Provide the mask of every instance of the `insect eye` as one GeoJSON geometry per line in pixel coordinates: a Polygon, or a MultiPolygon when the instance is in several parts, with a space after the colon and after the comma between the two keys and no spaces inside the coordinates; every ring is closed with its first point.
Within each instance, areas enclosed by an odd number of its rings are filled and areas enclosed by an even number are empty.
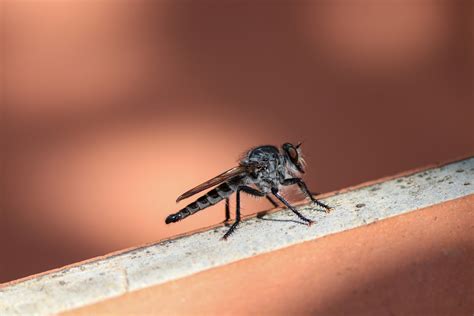
{"type": "Polygon", "coordinates": [[[293,161],[297,161],[298,159],[298,154],[295,148],[294,147],[290,147],[288,150],[288,153],[290,157],[293,161]]]}

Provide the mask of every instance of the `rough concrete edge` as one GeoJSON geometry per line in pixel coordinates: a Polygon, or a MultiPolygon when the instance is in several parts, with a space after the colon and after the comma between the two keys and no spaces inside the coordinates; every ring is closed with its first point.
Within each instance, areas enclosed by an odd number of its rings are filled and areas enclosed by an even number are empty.
{"type": "Polygon", "coordinates": [[[306,204],[299,207],[302,213],[318,221],[311,228],[297,224],[294,215],[286,209],[265,215],[264,219],[252,218],[245,221],[229,241],[224,242],[219,239],[226,228],[217,227],[138,248],[133,249],[77,264],[5,285],[0,288],[0,315],[17,315],[22,314],[47,315],[87,305],[131,291],[177,279],[205,270],[299,243],[368,224],[376,221],[468,195],[474,194],[474,157],[439,167],[379,182],[327,197],[324,201],[336,208],[329,216],[321,212],[315,212],[314,206],[306,204]]]}

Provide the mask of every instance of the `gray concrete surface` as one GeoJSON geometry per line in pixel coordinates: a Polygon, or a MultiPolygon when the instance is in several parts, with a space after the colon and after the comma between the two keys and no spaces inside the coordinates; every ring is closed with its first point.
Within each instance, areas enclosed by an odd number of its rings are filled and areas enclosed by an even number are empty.
{"type": "Polygon", "coordinates": [[[376,221],[461,197],[474,194],[474,156],[467,159],[413,174],[378,183],[326,198],[324,202],[334,207],[333,213],[327,214],[315,210],[313,205],[308,204],[298,207],[303,214],[318,221],[310,227],[296,223],[297,219],[288,209],[266,215],[264,219],[252,218],[245,221],[228,241],[221,241],[221,237],[227,228],[221,227],[135,249],[75,266],[58,270],[12,284],[0,286],[0,315],[48,315],[83,306],[132,291],[188,276],[195,273],[263,253],[268,252],[368,224],[376,221]]]}

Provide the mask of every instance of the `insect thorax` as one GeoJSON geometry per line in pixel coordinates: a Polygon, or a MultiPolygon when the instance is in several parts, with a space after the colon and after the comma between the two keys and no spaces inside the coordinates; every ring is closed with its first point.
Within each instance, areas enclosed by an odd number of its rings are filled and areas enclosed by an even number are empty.
{"type": "Polygon", "coordinates": [[[285,176],[285,160],[276,147],[267,145],[268,146],[261,146],[253,149],[248,152],[247,156],[243,159],[242,163],[258,163],[265,166],[250,176],[249,180],[265,193],[270,192],[272,187],[279,187],[281,179],[285,176]]]}

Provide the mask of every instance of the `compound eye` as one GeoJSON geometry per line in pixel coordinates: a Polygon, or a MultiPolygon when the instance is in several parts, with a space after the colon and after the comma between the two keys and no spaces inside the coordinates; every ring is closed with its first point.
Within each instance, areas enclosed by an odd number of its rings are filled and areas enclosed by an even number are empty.
{"type": "Polygon", "coordinates": [[[297,161],[298,159],[298,153],[296,149],[293,147],[291,147],[288,149],[288,153],[292,161],[297,161]]]}

